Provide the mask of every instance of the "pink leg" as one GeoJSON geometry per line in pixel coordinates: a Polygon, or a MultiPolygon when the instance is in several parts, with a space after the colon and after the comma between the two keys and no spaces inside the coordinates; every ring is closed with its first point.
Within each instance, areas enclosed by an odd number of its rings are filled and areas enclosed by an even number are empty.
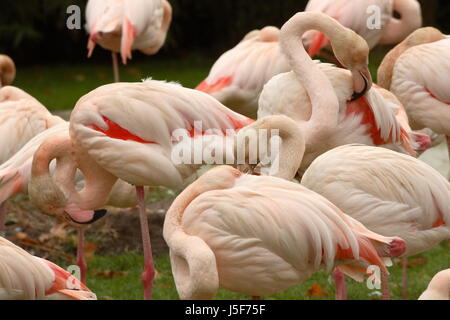
{"type": "Polygon", "coordinates": [[[113,67],[114,77],[114,81],[115,83],[120,82],[119,74],[119,70],[118,55],[116,52],[112,52],[113,67]]]}
{"type": "Polygon", "coordinates": [[[6,215],[6,202],[4,202],[0,204],[0,236],[4,236],[5,231],[6,215]]]}
{"type": "Polygon", "coordinates": [[[144,288],[144,300],[152,300],[152,295],[153,281],[155,276],[155,272],[152,253],[151,243],[148,222],[146,212],[145,202],[144,195],[144,187],[136,187],[138,200],[139,204],[140,214],[140,219],[142,238],[143,242],[144,256],[144,270],[142,274],[142,280],[144,288]]]}
{"type": "Polygon", "coordinates": [[[86,278],[87,266],[85,261],[84,250],[85,241],[84,228],[79,228],[78,231],[78,235],[77,256],[77,264],[80,269],[81,277],[80,281],[84,284],[86,284],[86,278]]]}
{"type": "Polygon", "coordinates": [[[346,283],[345,279],[345,275],[337,268],[333,271],[333,276],[335,284],[336,290],[336,300],[347,300],[346,283]]]}
{"type": "Polygon", "coordinates": [[[445,137],[447,138],[448,149],[449,157],[449,162],[450,160],[450,136],[445,137]]]}
{"type": "Polygon", "coordinates": [[[407,257],[403,257],[402,260],[402,296],[403,300],[407,300],[407,264],[408,262],[407,257]]]}
{"type": "Polygon", "coordinates": [[[386,272],[385,271],[381,271],[381,277],[382,295],[383,295],[382,299],[385,300],[390,300],[390,293],[389,289],[388,276],[386,272]]]}

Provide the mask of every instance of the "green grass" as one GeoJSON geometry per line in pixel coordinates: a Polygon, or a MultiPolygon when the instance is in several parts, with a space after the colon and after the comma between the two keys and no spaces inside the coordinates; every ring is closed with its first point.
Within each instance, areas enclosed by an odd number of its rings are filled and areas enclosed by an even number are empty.
{"type": "MultiPolygon", "coordinates": [[[[98,299],[112,299],[127,300],[142,299],[143,293],[140,278],[143,265],[143,259],[141,253],[127,253],[119,256],[98,256],[89,261],[88,268],[88,285],[97,295],[98,299]],[[109,278],[104,278],[105,271],[119,272],[120,273],[109,278]]],[[[426,288],[430,280],[438,271],[448,268],[450,259],[449,243],[444,243],[425,253],[409,259],[410,261],[421,260],[426,262],[416,266],[412,266],[408,269],[409,287],[409,299],[417,299],[426,288]]],[[[322,270],[303,283],[273,296],[263,298],[266,299],[298,300],[313,299],[334,299],[334,286],[328,273],[322,270]],[[328,295],[327,297],[308,297],[308,290],[315,284],[319,284],[328,295]]],[[[154,286],[154,298],[158,300],[169,300],[178,299],[172,275],[168,255],[156,258],[155,264],[158,271],[158,276],[154,286]]],[[[376,295],[371,295],[372,291],[368,289],[365,283],[360,283],[347,279],[348,298],[354,300],[365,300],[376,299],[376,295]]],[[[393,267],[389,268],[390,274],[390,287],[393,299],[401,299],[401,268],[395,264],[393,267]]],[[[246,296],[219,289],[216,299],[250,299],[246,296]]]]}
{"type": "MultiPolygon", "coordinates": [[[[106,61],[101,65],[96,64],[87,59],[85,64],[78,65],[35,66],[35,67],[18,68],[17,78],[14,85],[23,89],[36,98],[50,110],[72,110],[79,98],[98,87],[113,82],[112,65],[106,61]]],[[[195,87],[206,77],[214,60],[197,57],[191,57],[187,59],[169,60],[154,59],[150,57],[143,61],[137,62],[130,61],[127,67],[120,66],[121,81],[128,82],[137,82],[149,77],[158,80],[176,81],[186,87],[195,87]]]]}

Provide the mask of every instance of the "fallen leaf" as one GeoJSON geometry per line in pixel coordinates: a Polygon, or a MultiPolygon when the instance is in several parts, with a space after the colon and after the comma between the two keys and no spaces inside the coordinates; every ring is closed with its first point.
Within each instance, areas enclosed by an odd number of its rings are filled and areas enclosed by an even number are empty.
{"type": "Polygon", "coordinates": [[[97,243],[85,241],[84,247],[84,253],[85,257],[87,260],[92,258],[94,255],[98,247],[97,243]]]}
{"type": "Polygon", "coordinates": [[[60,239],[66,239],[67,237],[68,232],[67,231],[65,228],[66,228],[68,224],[65,222],[63,222],[52,228],[51,227],[50,234],[53,236],[60,239]]]}
{"type": "Polygon", "coordinates": [[[315,284],[310,288],[308,290],[307,296],[310,297],[328,297],[328,295],[323,289],[320,285],[316,284],[315,284]]]}
{"type": "MultiPolygon", "coordinates": [[[[428,259],[424,257],[416,257],[418,258],[408,259],[407,262],[407,268],[415,267],[423,265],[428,261],[428,259]]],[[[397,264],[400,268],[403,265],[401,260],[397,262],[397,264]]]]}

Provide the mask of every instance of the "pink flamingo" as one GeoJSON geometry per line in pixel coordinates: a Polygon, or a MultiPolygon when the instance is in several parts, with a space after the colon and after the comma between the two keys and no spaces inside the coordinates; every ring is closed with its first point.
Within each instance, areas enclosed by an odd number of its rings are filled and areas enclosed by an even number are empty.
{"type": "MultiPolygon", "coordinates": [[[[64,121],[60,118],[52,115],[40,102],[30,95],[18,88],[10,86],[0,87],[0,134],[3,138],[0,148],[0,165],[9,159],[31,139],[41,132],[64,121]]],[[[2,199],[4,194],[0,194],[0,203],[0,232],[3,233],[6,211],[6,202],[2,199]]],[[[13,188],[18,188],[17,186],[9,185],[13,188]]]]}
{"type": "Polygon", "coordinates": [[[259,96],[263,88],[264,84],[274,76],[280,73],[289,71],[290,68],[285,56],[282,53],[279,46],[279,29],[271,25],[260,30],[255,30],[246,35],[242,41],[236,46],[222,55],[214,64],[207,78],[195,88],[212,95],[222,103],[237,112],[252,118],[256,118],[259,96]]]}
{"type": "Polygon", "coordinates": [[[450,49],[450,39],[435,28],[422,28],[413,33],[390,52],[384,59],[378,71],[380,85],[392,91],[404,105],[413,129],[417,130],[428,128],[439,134],[446,135],[450,153],[450,113],[449,109],[450,99],[448,80],[448,75],[450,71],[450,67],[448,50],[450,49]]]}
{"type": "Polygon", "coordinates": [[[369,49],[366,42],[354,32],[340,25],[337,21],[322,13],[312,12],[297,13],[281,28],[280,44],[292,67],[293,71],[275,76],[265,86],[259,101],[258,118],[279,114],[283,114],[298,122],[305,130],[307,147],[300,171],[304,172],[309,165],[317,156],[337,146],[353,143],[382,146],[414,155],[414,145],[406,127],[395,118],[399,107],[384,97],[384,91],[373,88],[367,65],[369,49]],[[312,61],[299,41],[302,35],[310,29],[318,30],[328,36],[333,46],[336,57],[348,70],[337,68],[332,65],[312,61]]]}
{"type": "MultiPolygon", "coordinates": [[[[335,19],[344,26],[353,30],[367,41],[370,49],[374,48],[378,44],[394,44],[398,43],[404,39],[412,32],[422,26],[422,20],[420,3],[416,0],[310,0],[305,10],[308,12],[321,12],[326,14],[335,19]],[[378,22],[381,24],[370,29],[368,25],[368,21],[378,22]],[[402,17],[398,19],[393,15],[395,11],[402,17]]],[[[325,34],[318,31],[310,31],[305,34],[303,39],[304,43],[308,48],[310,56],[312,57],[319,53],[324,48],[329,47],[330,41],[325,34]]]]}
{"type": "Polygon", "coordinates": [[[425,290],[419,298],[419,300],[450,300],[450,269],[447,269],[440,272],[435,275],[431,281],[426,291],[425,290]]]}
{"type": "MultiPolygon", "coordinates": [[[[12,157],[0,166],[0,204],[4,204],[9,198],[17,194],[27,194],[30,187],[30,199],[39,207],[45,209],[45,213],[58,217],[60,216],[53,210],[51,206],[46,206],[48,200],[58,203],[58,197],[60,193],[51,194],[53,189],[36,190],[35,183],[32,176],[32,165],[34,157],[39,158],[42,151],[41,146],[45,149],[45,145],[51,143],[51,139],[68,138],[69,134],[69,123],[64,121],[63,122],[50,128],[35,136],[12,157]]],[[[114,186],[106,204],[105,205],[118,208],[127,208],[135,206],[137,203],[136,198],[133,193],[134,188],[130,185],[120,180],[114,186]]],[[[84,256],[84,228],[78,224],[69,221],[70,224],[78,229],[77,263],[80,268],[82,283],[86,283],[86,274],[87,268],[84,256]]],[[[65,159],[59,163],[60,168],[57,170],[56,162],[51,164],[51,171],[57,178],[59,183],[62,185],[67,182],[66,177],[66,173],[74,167],[74,162],[69,159],[65,159]]],[[[4,226],[6,210],[3,210],[0,220],[0,231],[4,226]]],[[[77,183],[81,183],[82,179],[81,175],[77,175],[76,179],[77,183]]]]}
{"type": "Polygon", "coordinates": [[[65,270],[49,261],[33,256],[4,238],[0,236],[0,268],[2,271],[0,274],[0,300],[96,300],[96,295],[92,292],[82,283],[65,270]]]}
{"type": "Polygon", "coordinates": [[[87,30],[90,34],[88,44],[88,58],[92,55],[94,49],[97,44],[108,50],[112,51],[115,82],[119,82],[119,70],[117,52],[121,53],[122,61],[125,65],[128,59],[132,59],[132,50],[139,50],[145,54],[150,55],[156,54],[164,44],[172,18],[172,8],[170,4],[167,0],[109,0],[103,1],[89,0],[86,8],[87,30]]]}
{"type": "MultiPolygon", "coordinates": [[[[320,194],[329,200],[344,212],[357,220],[376,233],[386,236],[398,236],[406,241],[406,251],[402,256],[403,258],[423,252],[430,249],[446,239],[450,239],[450,183],[435,170],[423,162],[412,157],[381,148],[358,145],[348,145],[333,149],[317,158],[310,166],[303,176],[301,183],[306,187],[320,194]]],[[[403,294],[406,299],[406,263],[404,263],[403,276],[404,290],[403,294]]]]}
{"type": "MultiPolygon", "coordinates": [[[[254,121],[228,109],[211,96],[196,90],[184,88],[177,84],[149,80],[142,83],[125,83],[108,85],[98,88],[80,99],[72,114],[70,126],[70,139],[61,139],[47,146],[46,156],[36,160],[33,166],[33,175],[36,179],[36,193],[52,189],[52,194],[58,193],[58,188],[53,182],[48,170],[48,166],[52,159],[62,157],[68,153],[74,152],[78,167],[83,174],[86,182],[84,189],[78,192],[72,185],[67,186],[68,191],[56,201],[48,201],[53,210],[75,222],[88,223],[104,212],[92,210],[104,206],[112,186],[119,178],[135,186],[137,193],[140,210],[141,230],[143,238],[145,265],[143,278],[146,299],[151,297],[154,271],[147,219],[145,212],[144,193],[143,186],[162,186],[177,190],[205,163],[214,163],[214,161],[235,161],[235,132],[229,133],[228,129],[239,130],[254,121]],[[173,151],[185,145],[198,145],[202,153],[198,162],[190,156],[187,161],[173,159],[173,151]],[[203,152],[215,148],[220,143],[223,149],[216,152],[203,152]],[[180,137],[171,133],[182,130],[180,137]],[[195,125],[197,121],[201,122],[202,129],[195,125]]],[[[299,144],[295,140],[295,132],[288,132],[281,148],[297,149],[299,144]]],[[[291,166],[289,158],[285,157],[279,166],[291,166]]],[[[64,175],[70,180],[74,172],[64,175]]],[[[280,131],[281,135],[288,129],[284,126],[280,131]]],[[[290,130],[297,131],[296,126],[289,126],[290,130]]],[[[289,118],[283,117],[284,122],[292,122],[289,118]]],[[[270,119],[264,121],[267,125],[271,124],[270,119]]]]}
{"type": "Polygon", "coordinates": [[[302,282],[321,269],[331,270],[335,265],[346,265],[356,278],[363,276],[360,266],[375,265],[386,271],[384,263],[380,257],[390,257],[400,255],[404,250],[404,241],[399,238],[387,238],[371,232],[358,222],[346,215],[324,198],[298,184],[274,177],[246,175],[231,167],[223,166],[210,171],[193,183],[178,196],[167,213],[164,228],[164,237],[169,247],[172,270],[180,299],[213,299],[220,285],[226,289],[256,297],[277,293],[302,282]]]}
{"type": "Polygon", "coordinates": [[[15,78],[16,74],[16,69],[14,61],[8,56],[6,55],[1,55],[0,53],[0,87],[5,86],[12,84],[15,78]]]}

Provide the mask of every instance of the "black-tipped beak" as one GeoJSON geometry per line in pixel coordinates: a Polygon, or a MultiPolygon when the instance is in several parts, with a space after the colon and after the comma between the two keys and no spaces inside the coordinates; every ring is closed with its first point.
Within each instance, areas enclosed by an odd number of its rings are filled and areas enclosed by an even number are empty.
{"type": "Polygon", "coordinates": [[[369,89],[369,81],[366,77],[362,72],[359,72],[364,82],[364,89],[360,92],[354,92],[351,100],[352,102],[357,100],[364,96],[367,92],[369,89]]]}
{"type": "Polygon", "coordinates": [[[107,210],[103,209],[102,210],[98,210],[94,211],[93,217],[90,221],[84,222],[79,222],[75,220],[69,215],[71,221],[77,224],[82,225],[88,225],[93,223],[104,217],[107,214],[107,210]]]}

